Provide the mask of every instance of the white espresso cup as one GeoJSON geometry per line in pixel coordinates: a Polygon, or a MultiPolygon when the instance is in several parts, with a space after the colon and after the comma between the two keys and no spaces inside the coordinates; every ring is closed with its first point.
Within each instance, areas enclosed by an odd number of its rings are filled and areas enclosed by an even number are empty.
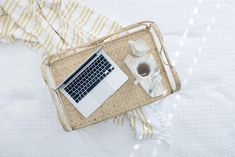
{"type": "Polygon", "coordinates": [[[151,74],[151,69],[149,65],[150,64],[145,63],[147,62],[141,62],[143,63],[139,63],[136,69],[137,70],[137,74],[142,77],[145,77],[149,76],[150,72],[151,74]]]}

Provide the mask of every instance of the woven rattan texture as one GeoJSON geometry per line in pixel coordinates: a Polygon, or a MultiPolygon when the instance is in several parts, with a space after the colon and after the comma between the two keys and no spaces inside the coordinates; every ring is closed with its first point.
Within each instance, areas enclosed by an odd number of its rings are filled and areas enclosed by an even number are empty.
{"type": "MultiPolygon", "coordinates": [[[[127,55],[132,55],[131,49],[128,43],[128,40],[134,40],[141,39],[145,40],[150,48],[150,54],[151,52],[159,65],[161,69],[161,74],[163,78],[162,82],[167,92],[165,95],[169,95],[172,91],[171,87],[161,61],[159,52],[156,52],[156,45],[151,33],[147,29],[138,31],[109,42],[104,45],[103,49],[112,59],[128,76],[128,81],[113,95],[99,108],[88,118],[84,118],[74,106],[59,92],[59,95],[64,105],[65,110],[67,114],[71,125],[73,129],[75,129],[89,125],[109,118],[126,112],[133,109],[150,103],[159,99],[157,98],[150,98],[140,85],[134,85],[134,78],[123,61],[127,55]]],[[[75,52],[71,55],[56,61],[51,64],[51,68],[55,81],[57,85],[65,79],[72,72],[88,57],[99,47],[95,47],[87,51],[83,51],[79,53],[75,52]]]]}

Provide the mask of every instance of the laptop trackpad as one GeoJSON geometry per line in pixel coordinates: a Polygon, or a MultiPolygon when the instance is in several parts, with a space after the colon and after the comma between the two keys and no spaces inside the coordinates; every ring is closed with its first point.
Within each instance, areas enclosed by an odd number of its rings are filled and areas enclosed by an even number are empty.
{"type": "Polygon", "coordinates": [[[102,81],[93,89],[95,90],[92,90],[90,94],[92,95],[94,99],[96,99],[100,104],[101,102],[101,104],[105,102],[106,99],[107,101],[108,97],[110,97],[114,92],[114,91],[107,82],[103,81],[102,81]]]}

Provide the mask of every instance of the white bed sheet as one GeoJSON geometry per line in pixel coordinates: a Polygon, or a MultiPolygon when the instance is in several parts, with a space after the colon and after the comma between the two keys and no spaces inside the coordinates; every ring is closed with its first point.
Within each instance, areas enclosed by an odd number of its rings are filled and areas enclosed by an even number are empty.
{"type": "Polygon", "coordinates": [[[60,126],[56,117],[56,112],[50,96],[40,74],[40,55],[27,48],[20,42],[9,45],[0,44],[0,157],[35,157],[40,156],[73,157],[78,156],[91,157],[95,156],[106,157],[136,157],[157,156],[202,157],[206,156],[221,157],[235,156],[235,96],[234,91],[235,81],[235,49],[234,45],[235,41],[235,1],[229,0],[183,0],[179,1],[161,0],[122,0],[116,1],[102,0],[82,1],[81,2],[126,25],[142,20],[153,20],[157,22],[162,31],[169,54],[179,73],[183,85],[181,91],[161,101],[158,107],[167,111],[172,122],[171,135],[172,144],[168,145],[155,140],[136,141],[127,124],[123,127],[113,125],[111,121],[107,121],[76,131],[68,133],[64,132],[60,126]]]}

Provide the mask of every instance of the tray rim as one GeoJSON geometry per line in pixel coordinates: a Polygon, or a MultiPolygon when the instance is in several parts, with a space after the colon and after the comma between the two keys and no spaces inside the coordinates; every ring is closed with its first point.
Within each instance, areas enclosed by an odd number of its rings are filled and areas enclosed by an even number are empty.
{"type": "MultiPolygon", "coordinates": [[[[54,74],[51,68],[52,68],[54,63],[59,60],[64,58],[73,56],[83,52],[88,51],[96,47],[107,44],[107,43],[112,42],[119,39],[134,33],[136,33],[140,31],[146,31],[151,34],[152,37],[155,42],[154,43],[157,49],[157,54],[160,58],[163,65],[164,62],[164,61],[161,56],[161,51],[163,50],[166,57],[167,64],[170,68],[174,78],[175,74],[177,78],[173,80],[175,80],[176,85],[176,89],[173,89],[164,66],[163,66],[164,72],[165,72],[167,76],[167,80],[171,87],[171,93],[162,96],[162,95],[153,99],[147,103],[140,105],[122,113],[121,112],[115,115],[108,117],[105,118],[101,120],[102,121],[118,115],[121,114],[125,113],[136,108],[146,105],[159,100],[179,90],[180,88],[180,82],[177,73],[175,69],[171,64],[166,52],[165,48],[163,44],[163,39],[161,34],[160,31],[155,23],[150,21],[144,21],[129,26],[122,29],[116,33],[112,34],[113,35],[108,35],[108,37],[104,37],[95,41],[93,41],[89,43],[76,48],[67,49],[56,54],[52,55],[47,58],[45,58],[43,62],[41,67],[42,73],[44,77],[43,78],[47,84],[47,80],[44,72],[45,68],[49,68],[50,72],[54,74]],[[123,36],[107,41],[104,41],[108,38],[119,33],[125,32],[140,26],[144,26],[144,28],[133,32],[123,36]],[[155,39],[154,39],[153,35],[150,31],[151,28],[155,28],[155,32],[160,42],[161,48],[161,50],[158,50],[155,39]],[[86,49],[76,50],[80,48],[81,48],[85,48],[86,49]],[[177,80],[178,82],[177,84],[176,82],[177,80]],[[67,53],[70,52],[72,53],[67,53]]],[[[92,124],[87,124],[75,127],[71,127],[71,120],[68,112],[63,108],[67,118],[67,120],[71,128],[66,130],[71,131],[80,128],[85,127],[92,124]]],[[[60,99],[60,101],[64,107],[64,103],[62,99],[59,91],[52,87],[52,89],[57,95],[60,99]]],[[[99,122],[101,121],[95,121],[91,123],[95,124],[99,122]]],[[[61,118],[59,113],[58,113],[60,121],[62,121],[60,118],[61,118]]],[[[53,78],[53,79],[55,83],[55,79],[53,78]]],[[[52,77],[54,77],[53,74],[52,77]]],[[[62,122],[61,123],[63,126],[62,122]]]]}

